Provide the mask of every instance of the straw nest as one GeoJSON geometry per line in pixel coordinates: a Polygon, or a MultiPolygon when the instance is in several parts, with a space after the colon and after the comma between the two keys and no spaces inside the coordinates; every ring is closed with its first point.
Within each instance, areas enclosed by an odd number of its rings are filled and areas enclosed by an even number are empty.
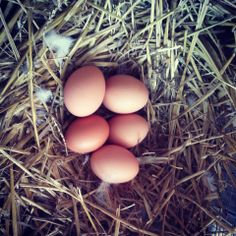
{"type": "MultiPolygon", "coordinates": [[[[235,138],[236,127],[235,112],[236,103],[235,84],[235,55],[233,50],[235,46],[235,1],[193,1],[189,0],[181,1],[143,0],[131,1],[100,0],[88,1],[8,1],[1,2],[0,61],[1,68],[0,75],[0,190],[0,235],[176,235],[206,235],[209,231],[209,225],[216,224],[227,234],[235,232],[233,226],[224,219],[220,195],[227,184],[221,173],[226,172],[230,177],[231,184],[236,187],[236,180],[229,167],[235,164],[236,143],[235,138]],[[105,187],[91,172],[87,156],[67,152],[63,135],[65,129],[73,117],[66,110],[63,104],[63,85],[67,77],[74,69],[87,64],[98,65],[107,76],[117,73],[125,73],[133,75],[144,81],[150,92],[150,100],[141,114],[148,119],[151,129],[147,139],[140,145],[132,150],[140,160],[141,170],[138,176],[130,183],[105,187]],[[47,44],[47,36],[52,30],[60,42],[64,40],[68,43],[64,52],[47,44]]],[[[111,115],[104,108],[98,112],[107,117],[111,115]]]]}

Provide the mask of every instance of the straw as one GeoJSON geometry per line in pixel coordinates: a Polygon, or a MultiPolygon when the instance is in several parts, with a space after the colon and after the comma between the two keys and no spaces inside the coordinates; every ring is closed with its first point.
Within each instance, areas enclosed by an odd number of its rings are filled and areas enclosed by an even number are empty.
{"type": "MultiPolygon", "coordinates": [[[[99,1],[47,1],[6,1],[6,8],[2,7],[0,11],[1,24],[0,33],[0,166],[1,205],[0,212],[1,220],[0,235],[133,235],[208,235],[212,225],[222,228],[226,235],[235,233],[235,225],[226,217],[228,208],[220,202],[227,185],[236,188],[236,179],[233,172],[235,165],[236,144],[235,115],[236,104],[235,85],[235,3],[228,1],[168,1],[159,0],[141,1],[99,1]],[[137,147],[131,150],[136,156],[140,165],[140,172],[133,181],[119,185],[106,185],[94,175],[89,165],[90,154],[82,155],[67,150],[64,133],[68,125],[74,118],[66,109],[63,102],[63,87],[69,74],[82,65],[97,65],[104,73],[105,77],[116,74],[130,74],[144,82],[150,93],[148,104],[139,113],[150,123],[150,130],[147,138],[137,147]],[[52,30],[63,37],[71,37],[73,43],[67,55],[60,59],[61,63],[57,64],[53,52],[45,43],[45,35],[52,30]],[[43,102],[36,98],[39,87],[52,92],[52,98],[43,102]],[[206,184],[207,176],[213,176],[215,189],[206,184]]],[[[109,118],[112,113],[101,107],[99,113],[109,118]]]]}

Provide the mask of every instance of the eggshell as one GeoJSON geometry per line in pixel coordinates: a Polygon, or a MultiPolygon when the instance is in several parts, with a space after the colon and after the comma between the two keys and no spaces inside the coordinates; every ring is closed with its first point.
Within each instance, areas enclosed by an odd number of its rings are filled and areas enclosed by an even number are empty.
{"type": "Polygon", "coordinates": [[[109,138],[108,139],[110,143],[117,144],[124,147],[129,148],[134,146],[138,144],[143,141],[147,134],[149,129],[149,126],[147,122],[142,116],[135,114],[125,114],[123,115],[116,115],[112,118],[110,119],[108,123],[110,128],[109,138]]]}
{"type": "Polygon", "coordinates": [[[92,170],[96,176],[100,178],[102,181],[115,184],[127,182],[133,179],[138,174],[139,170],[139,163],[135,157],[131,152],[124,148],[117,145],[105,145],[98,150],[93,153],[90,160],[90,163],[92,170]]]}
{"type": "Polygon", "coordinates": [[[72,151],[83,154],[91,152],[101,147],[106,141],[108,137],[109,133],[109,126],[105,119],[97,115],[91,115],[91,116],[80,118],[78,118],[71,123],[68,128],[65,134],[65,141],[68,148],[72,151]]]}
{"type": "Polygon", "coordinates": [[[116,113],[125,114],[132,113],[137,111],[144,107],[148,100],[148,91],[144,84],[139,80],[132,76],[126,75],[121,75],[123,74],[119,75],[116,75],[109,78],[106,82],[106,91],[105,96],[103,102],[104,106],[110,110],[116,113]]]}
{"type": "Polygon", "coordinates": [[[65,85],[64,90],[64,101],[65,105],[69,112],[76,116],[81,117],[87,116],[92,114],[99,108],[102,103],[105,93],[105,81],[104,76],[101,70],[94,66],[85,66],[78,69],[70,75],[65,85]]]}

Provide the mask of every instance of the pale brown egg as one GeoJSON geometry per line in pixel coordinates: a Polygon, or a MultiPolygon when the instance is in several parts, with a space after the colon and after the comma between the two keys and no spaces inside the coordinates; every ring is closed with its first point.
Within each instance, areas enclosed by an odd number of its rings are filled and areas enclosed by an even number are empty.
{"type": "Polygon", "coordinates": [[[148,122],[141,116],[136,114],[126,114],[122,115],[116,115],[112,118],[110,119],[108,123],[110,128],[109,138],[108,139],[110,143],[117,144],[124,147],[129,148],[133,147],[143,141],[147,134],[148,134],[149,126],[148,122]]]}
{"type": "Polygon", "coordinates": [[[106,120],[103,118],[97,115],[91,115],[91,116],[80,118],[78,118],[71,123],[68,128],[65,134],[65,141],[68,148],[72,151],[82,154],[88,153],[93,151],[101,147],[106,141],[108,137],[109,133],[109,126],[106,120]]]}
{"type": "Polygon", "coordinates": [[[116,75],[109,78],[106,82],[106,89],[105,96],[103,102],[104,106],[115,113],[126,114],[135,112],[143,108],[146,104],[148,100],[148,91],[144,84],[139,80],[132,76],[126,75],[121,75],[116,75]]]}
{"type": "Polygon", "coordinates": [[[135,178],[139,171],[139,163],[133,154],[129,151],[123,147],[116,145],[105,145],[98,150],[93,153],[91,157],[90,162],[91,168],[95,175],[103,181],[107,183],[115,184],[127,182],[135,178]]]}
{"type": "Polygon", "coordinates": [[[87,116],[92,114],[99,108],[102,103],[105,93],[105,81],[104,76],[101,70],[95,66],[85,66],[78,69],[70,75],[65,85],[64,90],[64,101],[65,105],[69,112],[76,116],[81,117],[87,116]]]}

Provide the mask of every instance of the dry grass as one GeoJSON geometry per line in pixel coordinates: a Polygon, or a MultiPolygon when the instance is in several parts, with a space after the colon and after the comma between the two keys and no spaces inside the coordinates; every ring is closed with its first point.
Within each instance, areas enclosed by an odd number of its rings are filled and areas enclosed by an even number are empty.
{"type": "MultiPolygon", "coordinates": [[[[229,235],[235,232],[234,226],[223,217],[220,195],[228,183],[236,188],[236,180],[231,168],[236,163],[235,118],[236,99],[235,66],[235,55],[232,49],[236,45],[235,20],[236,1],[191,1],[171,1],[170,6],[163,0],[135,1],[128,0],[120,1],[52,1],[29,1],[3,1],[0,16],[1,20],[0,43],[0,172],[0,235],[7,235],[163,235],[207,235],[210,225],[215,223],[229,235]],[[63,103],[63,85],[68,75],[76,68],[87,64],[93,64],[99,66],[107,76],[117,73],[126,73],[134,75],[143,80],[150,90],[150,101],[141,114],[147,118],[152,128],[146,141],[133,150],[141,164],[141,171],[135,180],[126,184],[101,187],[100,182],[92,173],[85,156],[67,152],[63,135],[64,130],[73,118],[65,109],[63,103]],[[54,55],[43,43],[44,34],[53,29],[63,35],[73,37],[75,41],[67,57],[63,59],[64,63],[60,66],[54,59],[54,55]],[[44,104],[36,98],[35,93],[38,86],[52,91],[53,99],[44,104]],[[232,33],[232,39],[226,46],[220,39],[222,29],[232,33]],[[208,174],[213,176],[216,190],[211,191],[211,187],[206,182],[208,174]],[[227,184],[224,178],[225,171],[231,179],[227,184]]],[[[107,117],[111,115],[102,108],[99,112],[107,117]]]]}

